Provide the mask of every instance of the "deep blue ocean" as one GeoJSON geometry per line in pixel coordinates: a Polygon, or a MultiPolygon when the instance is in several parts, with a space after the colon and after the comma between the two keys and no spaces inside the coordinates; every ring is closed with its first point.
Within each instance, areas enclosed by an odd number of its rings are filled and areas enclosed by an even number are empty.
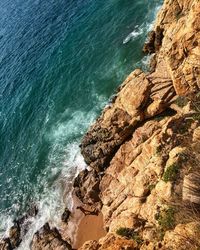
{"type": "Polygon", "coordinates": [[[91,124],[99,114],[119,85],[132,70],[138,67],[145,67],[147,59],[142,53],[142,47],[162,0],[110,0],[106,1],[98,0],[0,0],[0,7],[0,157],[0,231],[2,235],[11,223],[13,218],[22,215],[31,203],[38,204],[40,211],[32,232],[42,225],[45,221],[50,219],[56,223],[65,205],[70,203],[69,193],[73,176],[77,171],[85,166],[79,150],[79,146],[81,138],[91,124]]]}

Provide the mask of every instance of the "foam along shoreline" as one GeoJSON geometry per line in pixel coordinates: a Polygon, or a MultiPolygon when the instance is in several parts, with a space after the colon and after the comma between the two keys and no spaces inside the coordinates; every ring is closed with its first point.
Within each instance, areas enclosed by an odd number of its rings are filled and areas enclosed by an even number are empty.
{"type": "Polygon", "coordinates": [[[155,20],[156,15],[161,7],[161,5],[156,7],[153,16],[154,14],[154,18],[152,22],[150,23],[144,23],[141,25],[140,26],[138,25],[135,26],[133,31],[130,32],[123,41],[123,45],[124,44],[130,43],[128,42],[136,39],[141,36],[144,32],[147,33],[154,29],[153,28],[155,20]]]}

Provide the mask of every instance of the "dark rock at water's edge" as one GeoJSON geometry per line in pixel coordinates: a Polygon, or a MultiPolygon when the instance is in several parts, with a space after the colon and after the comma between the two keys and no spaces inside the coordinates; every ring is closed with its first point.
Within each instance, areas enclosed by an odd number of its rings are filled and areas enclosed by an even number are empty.
{"type": "Polygon", "coordinates": [[[75,178],[74,185],[74,190],[77,197],[85,204],[90,205],[94,204],[99,205],[100,201],[99,194],[99,186],[101,175],[94,170],[90,171],[86,170],[84,170],[79,173],[79,175],[75,178]]]}
{"type": "Polygon", "coordinates": [[[62,222],[63,222],[67,223],[71,214],[70,210],[67,208],[66,207],[61,217],[62,222]]]}
{"type": "Polygon", "coordinates": [[[1,243],[0,241],[0,250],[7,249],[11,250],[17,248],[20,244],[22,240],[23,236],[25,236],[31,224],[30,219],[38,214],[38,209],[36,205],[31,205],[26,214],[23,216],[13,221],[13,225],[9,230],[9,237],[5,239],[2,239],[1,243]]]}
{"type": "Polygon", "coordinates": [[[164,36],[163,34],[164,30],[164,29],[159,26],[157,26],[155,30],[156,31],[150,31],[148,35],[148,39],[146,43],[144,44],[143,48],[143,52],[146,53],[150,54],[155,53],[158,51],[162,44],[162,40],[164,36]]]}
{"type": "Polygon", "coordinates": [[[9,237],[12,249],[14,249],[20,245],[22,239],[21,238],[21,231],[20,224],[16,222],[15,222],[13,226],[10,228],[9,233],[9,237]]]}
{"type": "Polygon", "coordinates": [[[111,122],[110,120],[110,125],[109,129],[105,126],[100,126],[104,119],[101,117],[86,135],[83,140],[81,146],[81,152],[87,164],[92,166],[97,172],[104,170],[109,163],[118,148],[123,141],[131,134],[132,130],[131,120],[131,116],[121,108],[116,108],[113,115],[111,122]],[[123,124],[120,123],[121,119],[123,119],[123,124]]]}
{"type": "Polygon", "coordinates": [[[47,222],[38,232],[36,232],[33,238],[31,245],[31,250],[72,250],[72,248],[70,244],[67,241],[63,240],[61,235],[57,229],[56,228],[52,228],[52,230],[47,222]]]}
{"type": "Polygon", "coordinates": [[[144,44],[143,48],[143,52],[146,53],[151,53],[149,54],[155,53],[155,44],[154,46],[155,38],[155,31],[150,31],[148,35],[148,41],[144,44]]]}
{"type": "Polygon", "coordinates": [[[2,239],[0,242],[0,250],[12,250],[13,249],[11,245],[10,239],[8,238],[4,238],[6,239],[2,239]]]}

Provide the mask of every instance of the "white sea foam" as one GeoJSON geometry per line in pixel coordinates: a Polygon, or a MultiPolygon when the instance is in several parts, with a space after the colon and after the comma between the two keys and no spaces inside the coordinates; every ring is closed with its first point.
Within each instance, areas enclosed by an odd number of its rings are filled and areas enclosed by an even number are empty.
{"type": "MultiPolygon", "coordinates": [[[[35,232],[39,230],[46,222],[50,222],[51,226],[59,225],[61,216],[67,204],[69,209],[72,208],[71,192],[73,183],[73,179],[79,172],[87,167],[81,154],[79,146],[80,140],[80,135],[82,135],[88,127],[96,118],[96,106],[94,109],[89,112],[79,110],[73,111],[67,108],[60,116],[60,118],[45,135],[45,139],[50,143],[51,149],[48,155],[48,165],[43,172],[38,178],[37,182],[42,183],[43,189],[42,193],[37,204],[39,211],[38,215],[30,220],[31,226],[17,250],[28,250],[32,239],[35,232]],[[77,139],[75,138],[79,135],[77,139]]],[[[98,97],[96,93],[95,93],[98,105],[105,99],[102,97],[98,97]]]]}
{"type": "Polygon", "coordinates": [[[138,28],[138,25],[136,25],[134,30],[123,40],[123,44],[125,44],[129,42],[131,40],[133,40],[143,34],[144,30],[144,28],[142,27],[138,28]]]}
{"type": "Polygon", "coordinates": [[[2,213],[0,216],[1,226],[0,237],[2,238],[6,237],[5,238],[9,236],[9,230],[10,228],[13,224],[13,218],[9,216],[9,218],[7,215],[2,213]]]}
{"type": "Polygon", "coordinates": [[[141,66],[144,71],[147,71],[149,68],[150,62],[154,54],[150,55],[148,55],[144,56],[142,60],[141,61],[141,66]]]}
{"type": "Polygon", "coordinates": [[[53,183],[51,187],[48,187],[48,185],[44,184],[45,188],[44,193],[38,204],[39,211],[38,215],[30,220],[31,226],[29,230],[25,236],[21,244],[18,248],[18,250],[26,250],[30,249],[30,244],[34,234],[37,231],[47,222],[50,222],[51,226],[55,226],[59,224],[62,212],[63,212],[66,205],[70,208],[72,207],[70,191],[72,187],[72,180],[75,175],[79,172],[86,167],[86,165],[80,151],[78,143],[72,143],[67,146],[65,150],[65,156],[62,163],[60,167],[56,167],[52,168],[50,167],[45,171],[50,173],[47,174],[53,177],[58,171],[60,173],[53,183]]]}
{"type": "Polygon", "coordinates": [[[133,41],[137,38],[141,36],[145,33],[145,34],[152,30],[154,25],[154,21],[150,23],[144,23],[141,25],[140,26],[136,25],[134,29],[131,33],[129,33],[127,37],[123,40],[123,44],[127,44],[129,41],[133,41]]]}
{"type": "Polygon", "coordinates": [[[144,32],[145,34],[149,32],[153,29],[155,21],[156,14],[157,14],[161,7],[161,5],[158,5],[154,10],[152,14],[152,20],[154,21],[150,22],[145,22],[141,25],[140,26],[138,25],[135,26],[133,31],[130,33],[128,35],[123,41],[123,44],[127,44],[129,41],[133,41],[137,38],[140,37],[144,32]]]}
{"type": "Polygon", "coordinates": [[[84,132],[86,128],[95,119],[96,115],[94,112],[90,112],[76,111],[66,110],[66,116],[72,116],[67,121],[61,122],[63,121],[58,121],[54,126],[50,132],[50,133],[47,134],[48,140],[58,142],[64,140],[66,140],[66,138],[71,138],[75,136],[81,132],[82,133],[84,132]]]}

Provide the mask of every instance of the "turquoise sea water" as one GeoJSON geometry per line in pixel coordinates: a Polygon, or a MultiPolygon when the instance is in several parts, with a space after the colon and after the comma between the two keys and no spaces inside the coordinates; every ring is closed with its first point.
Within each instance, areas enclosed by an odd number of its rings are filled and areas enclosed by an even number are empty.
{"type": "Polygon", "coordinates": [[[89,126],[95,119],[123,79],[136,67],[143,66],[145,59],[141,49],[162,0],[110,0],[106,1],[92,0],[0,0],[0,6],[0,137],[0,205],[1,233],[5,233],[7,227],[15,216],[19,216],[26,210],[29,204],[34,203],[38,204],[40,212],[32,232],[50,218],[55,222],[66,203],[70,203],[69,192],[72,178],[77,170],[84,167],[84,162],[80,154],[78,146],[83,135],[89,126]]]}

